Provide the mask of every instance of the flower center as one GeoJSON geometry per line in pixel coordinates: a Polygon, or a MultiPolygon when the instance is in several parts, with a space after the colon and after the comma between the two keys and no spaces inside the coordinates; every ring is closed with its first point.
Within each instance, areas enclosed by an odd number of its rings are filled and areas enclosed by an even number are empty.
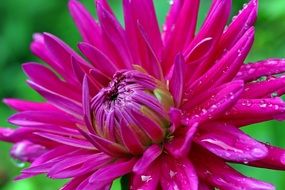
{"type": "Polygon", "coordinates": [[[116,73],[108,86],[104,88],[92,99],[91,108],[94,120],[94,124],[96,132],[99,136],[124,146],[132,153],[140,153],[131,149],[130,145],[127,141],[125,135],[128,134],[129,138],[133,138],[132,146],[141,146],[141,150],[153,143],[158,143],[162,142],[168,129],[169,124],[168,117],[168,108],[173,104],[172,97],[163,83],[145,73],[133,70],[123,70],[116,73]]]}

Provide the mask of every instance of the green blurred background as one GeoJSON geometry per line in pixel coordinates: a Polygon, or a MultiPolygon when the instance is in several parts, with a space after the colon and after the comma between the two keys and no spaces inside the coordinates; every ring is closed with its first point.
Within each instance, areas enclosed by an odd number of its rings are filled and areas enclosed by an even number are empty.
{"type": "MultiPolygon", "coordinates": [[[[29,44],[32,39],[32,34],[36,32],[49,32],[55,34],[75,48],[80,39],[79,35],[68,13],[67,6],[67,0],[1,0],[0,8],[0,99],[7,97],[14,97],[35,100],[41,99],[36,93],[29,89],[25,83],[26,78],[21,70],[21,63],[29,61],[37,61],[37,58],[33,57],[29,50],[29,44]]],[[[256,33],[255,44],[247,61],[254,61],[271,57],[285,57],[285,0],[260,0],[259,15],[256,25],[256,33]]],[[[18,175],[23,166],[10,159],[9,154],[10,145],[5,143],[0,143],[0,190],[57,190],[65,181],[50,180],[42,176],[17,182],[13,182],[13,178],[18,175]]],[[[270,143],[285,148],[285,123],[273,121],[252,126],[246,127],[245,131],[261,141],[270,143]]],[[[278,190],[285,189],[285,172],[267,170],[253,168],[242,166],[234,166],[245,174],[256,178],[270,182],[276,185],[278,190]]],[[[155,2],[160,24],[162,23],[169,5],[169,0],[154,0],[155,2]]],[[[7,117],[14,112],[1,103],[0,106],[0,126],[10,126],[6,121],[7,117]]],[[[114,9],[121,22],[122,20],[122,12],[120,0],[109,1],[114,9]]],[[[199,22],[200,24],[210,4],[210,0],[202,0],[199,22]]],[[[244,0],[234,0],[232,15],[236,14],[246,1],[244,0]]],[[[82,1],[95,16],[93,0],[82,0],[82,1]]],[[[120,189],[118,183],[112,189],[120,189]]]]}

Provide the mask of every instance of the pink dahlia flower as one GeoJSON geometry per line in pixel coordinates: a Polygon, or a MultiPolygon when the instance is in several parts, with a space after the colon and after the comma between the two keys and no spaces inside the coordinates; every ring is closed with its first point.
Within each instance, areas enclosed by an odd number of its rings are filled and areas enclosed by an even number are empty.
{"type": "Polygon", "coordinates": [[[230,167],[227,163],[237,163],[280,170],[285,170],[285,150],[257,141],[240,130],[242,126],[274,119],[281,120],[285,119],[285,102],[279,97],[285,93],[284,81],[285,59],[275,59],[243,64],[254,40],[254,23],[257,12],[257,0],[251,0],[227,27],[225,27],[230,15],[231,0],[213,0],[208,14],[200,30],[195,34],[199,4],[199,0],[175,0],[172,4],[162,31],[160,32],[152,0],[123,0],[125,27],[121,25],[105,0],[97,0],[96,5],[99,22],[95,21],[82,4],[75,0],[69,0],[69,8],[72,16],[83,38],[83,42],[78,45],[83,57],[74,51],[58,38],[48,33],[35,35],[31,48],[33,53],[44,61],[47,65],[31,62],[23,65],[23,69],[29,78],[28,84],[44,98],[45,102],[33,102],[15,99],[5,99],[4,102],[19,112],[9,118],[9,122],[17,126],[17,129],[0,128],[0,139],[14,144],[10,155],[17,160],[31,162],[30,167],[23,170],[18,179],[28,178],[40,174],[44,174],[53,179],[71,179],[61,190],[84,190],[109,189],[114,179],[122,177],[128,189],[162,190],[209,190],[215,188],[226,190],[268,190],[275,189],[273,185],[244,176],[230,167]]]}

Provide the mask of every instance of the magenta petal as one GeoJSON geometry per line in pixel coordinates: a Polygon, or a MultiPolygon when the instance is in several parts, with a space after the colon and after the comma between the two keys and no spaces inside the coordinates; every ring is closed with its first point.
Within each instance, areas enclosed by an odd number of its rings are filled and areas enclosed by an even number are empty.
{"type": "MultiPolygon", "coordinates": [[[[125,15],[125,17],[132,16],[133,18],[133,22],[126,22],[129,24],[136,25],[138,21],[145,30],[146,35],[149,37],[150,43],[150,44],[154,49],[155,54],[159,55],[160,52],[162,47],[162,42],[160,33],[159,26],[156,15],[154,5],[152,0],[147,0],[143,1],[139,0],[134,0],[130,1],[125,1],[124,4],[125,14],[127,9],[125,7],[130,7],[128,14],[131,12],[134,15],[125,15]]],[[[126,26],[127,30],[130,26],[126,26]]]]}
{"type": "Polygon", "coordinates": [[[232,168],[227,165],[224,161],[212,155],[205,152],[196,152],[195,156],[192,157],[194,163],[196,167],[196,170],[200,178],[209,184],[210,184],[221,189],[238,190],[242,189],[259,190],[275,190],[274,186],[270,184],[250,178],[246,177],[242,175],[232,168]]]}
{"type": "Polygon", "coordinates": [[[253,63],[249,63],[242,66],[237,74],[236,79],[241,79],[247,82],[250,81],[256,80],[261,77],[264,76],[268,76],[280,73],[283,73],[285,70],[285,59],[267,59],[269,60],[265,60],[253,63]]]}
{"type": "Polygon", "coordinates": [[[137,23],[140,34],[146,46],[146,50],[148,53],[150,57],[150,61],[149,61],[144,64],[143,65],[148,72],[150,72],[150,74],[154,76],[158,79],[163,80],[163,72],[161,67],[159,58],[157,53],[153,48],[153,47],[150,42],[149,38],[145,32],[145,30],[142,25],[139,22],[137,23]]]}
{"type": "Polygon", "coordinates": [[[257,15],[257,10],[258,6],[257,4],[257,0],[250,0],[250,2],[244,6],[243,10],[239,11],[239,13],[228,27],[224,33],[221,37],[219,47],[221,53],[224,49],[230,49],[247,30],[251,27],[252,27],[256,19],[257,15]]]}
{"type": "Polygon", "coordinates": [[[56,108],[48,103],[42,102],[34,102],[23,100],[17,99],[7,98],[3,100],[4,103],[10,107],[18,111],[37,111],[35,110],[42,111],[46,111],[57,110],[56,108]]]}
{"type": "Polygon", "coordinates": [[[263,81],[260,81],[249,83],[246,85],[245,86],[246,92],[245,90],[241,96],[241,98],[245,99],[249,99],[256,98],[254,99],[262,98],[266,98],[270,97],[279,96],[283,94],[278,94],[279,90],[285,87],[285,78],[274,78],[272,77],[267,80],[263,81]]]}
{"type": "Polygon", "coordinates": [[[122,120],[121,122],[120,129],[121,134],[123,142],[128,149],[130,153],[137,155],[142,153],[143,152],[145,147],[142,144],[139,140],[139,138],[135,132],[131,125],[126,124],[126,122],[122,120]]]}
{"type": "Polygon", "coordinates": [[[214,85],[218,85],[231,81],[239,70],[252,44],[253,40],[253,37],[254,31],[252,27],[248,32],[244,34],[244,35],[227,54],[206,72],[189,87],[189,91],[192,91],[197,94],[206,89],[209,88],[214,85]]]}
{"type": "Polygon", "coordinates": [[[108,166],[101,168],[98,170],[93,174],[92,175],[89,180],[90,183],[102,184],[109,183],[118,177],[122,176],[130,172],[131,172],[132,168],[136,162],[138,160],[135,158],[133,158],[129,160],[122,159],[118,160],[113,163],[108,165],[108,166]]]}
{"type": "Polygon", "coordinates": [[[62,95],[75,100],[80,100],[80,96],[78,96],[78,90],[80,89],[73,88],[71,91],[72,86],[67,83],[64,82],[57,77],[55,73],[54,73],[48,68],[40,64],[31,62],[30,63],[26,63],[22,66],[24,71],[30,79],[31,80],[35,83],[51,91],[62,95]]]}
{"type": "MultiPolygon", "coordinates": [[[[166,22],[163,29],[164,32],[163,35],[165,47],[165,52],[163,53],[167,55],[165,62],[163,65],[164,72],[169,71],[171,68],[175,55],[179,52],[184,52],[186,46],[191,43],[194,37],[198,15],[199,5],[200,4],[199,0],[193,0],[183,1],[177,0],[179,1],[174,1],[168,14],[166,22]]],[[[204,52],[203,50],[199,52],[204,52]]],[[[201,53],[204,55],[206,54],[201,53]]]]}
{"type": "MultiPolygon", "coordinates": [[[[187,47],[185,51],[185,55],[189,55],[189,51],[190,53],[194,47],[204,39],[209,37],[213,39],[212,46],[214,48],[211,48],[210,53],[208,48],[203,49],[204,52],[200,52],[200,54],[208,54],[209,59],[214,52],[215,48],[218,44],[219,39],[224,29],[226,23],[230,14],[231,5],[232,1],[216,0],[212,2],[212,4],[211,8],[200,30],[196,36],[191,43],[187,47]]],[[[195,74],[191,77],[195,79],[196,79],[203,73],[205,73],[205,67],[209,67],[206,65],[212,61],[205,61],[203,58],[200,65],[199,63],[197,68],[196,66],[194,71],[191,72],[195,74]]],[[[187,61],[185,62],[188,63],[187,61]]],[[[187,60],[187,56],[186,59],[187,60]]]]}
{"type": "Polygon", "coordinates": [[[162,141],[163,137],[165,134],[163,128],[153,121],[145,116],[144,116],[141,114],[134,111],[131,113],[135,116],[135,120],[142,126],[142,130],[146,131],[145,132],[151,140],[155,143],[160,143],[162,141]]]}
{"type": "Polygon", "coordinates": [[[88,177],[86,176],[82,175],[84,176],[75,177],[73,178],[62,187],[61,188],[60,190],[73,190],[77,188],[82,182],[83,181],[88,177]]]}
{"type": "Polygon", "coordinates": [[[225,124],[216,124],[212,123],[209,125],[204,125],[201,134],[195,139],[195,143],[196,142],[208,150],[220,157],[226,160],[241,162],[247,162],[252,161],[259,160],[267,156],[268,152],[267,148],[262,144],[256,141],[238,129],[234,126],[229,125],[225,124]]]}
{"type": "Polygon", "coordinates": [[[32,142],[25,140],[23,141],[21,141],[13,145],[13,146],[10,152],[11,156],[15,159],[25,162],[32,162],[38,157],[44,153],[46,152],[46,148],[40,145],[32,143],[32,142]]]}
{"type": "Polygon", "coordinates": [[[142,174],[146,172],[149,168],[152,163],[157,159],[162,152],[162,148],[155,144],[153,145],[151,145],[143,154],[143,155],[137,162],[134,166],[133,168],[133,172],[135,172],[137,174],[142,174]]]}
{"type": "Polygon", "coordinates": [[[278,120],[282,120],[284,119],[285,109],[285,103],[281,98],[275,97],[277,98],[255,99],[240,99],[231,110],[228,111],[225,115],[223,120],[224,120],[233,124],[237,126],[242,126],[246,125],[260,122],[274,119],[278,120]]]}
{"type": "MultiPolygon", "coordinates": [[[[98,183],[90,183],[89,180],[91,176],[86,177],[83,181],[81,181],[80,185],[77,186],[76,190],[110,190],[111,186],[111,182],[106,184],[98,183]]],[[[74,190],[73,188],[72,190],[74,190]]]]}
{"type": "Polygon", "coordinates": [[[90,133],[96,133],[92,123],[91,111],[90,104],[90,99],[88,83],[87,77],[85,76],[83,80],[83,84],[82,88],[83,93],[82,97],[83,111],[84,116],[83,117],[85,121],[85,123],[90,133]]]}
{"type": "Polygon", "coordinates": [[[90,134],[92,139],[93,139],[92,143],[96,144],[96,148],[97,148],[102,151],[109,155],[117,157],[117,156],[121,156],[126,154],[126,148],[121,145],[116,143],[103,138],[96,135],[94,135],[90,134]]]}
{"type": "Polygon", "coordinates": [[[97,149],[92,145],[92,144],[87,141],[79,139],[72,138],[70,137],[66,137],[58,135],[46,133],[40,132],[36,132],[35,134],[53,141],[67,145],[76,147],[81,148],[93,150],[97,149]]]}
{"type": "Polygon", "coordinates": [[[51,91],[31,81],[28,81],[28,84],[35,90],[40,94],[48,101],[52,104],[59,109],[72,115],[74,115],[78,117],[81,117],[82,113],[81,104],[79,101],[68,98],[63,95],[56,92],[51,91]]]}
{"type": "Polygon", "coordinates": [[[142,174],[135,174],[131,175],[130,184],[130,190],[139,190],[137,189],[146,190],[158,189],[159,184],[161,175],[160,177],[161,172],[160,167],[160,161],[162,160],[158,160],[154,162],[153,162],[149,168],[141,175],[142,174]]]}
{"type": "Polygon", "coordinates": [[[76,0],[70,0],[69,3],[69,9],[74,21],[76,24],[84,40],[84,41],[88,42],[92,44],[98,44],[100,41],[100,37],[96,34],[98,34],[100,30],[99,27],[92,16],[80,2],[76,0]]]}
{"type": "Polygon", "coordinates": [[[84,60],[76,53],[62,41],[56,37],[51,34],[45,33],[44,36],[44,40],[47,47],[52,57],[56,62],[60,63],[62,68],[64,71],[64,75],[63,75],[67,81],[69,81],[72,83],[77,83],[72,71],[71,57],[73,57],[79,61],[82,62],[84,62],[84,60]]]}
{"type": "Polygon", "coordinates": [[[247,163],[248,165],[265,168],[280,170],[285,170],[285,149],[268,145],[264,145],[266,146],[268,150],[268,154],[263,158],[259,160],[252,162],[247,163]]]}
{"type": "Polygon", "coordinates": [[[172,77],[170,81],[169,87],[175,101],[177,107],[180,106],[182,100],[184,88],[184,73],[185,75],[184,68],[184,63],[185,65],[184,58],[183,59],[182,55],[177,55],[175,62],[174,70],[173,73],[172,77]]]}
{"type": "Polygon", "coordinates": [[[108,76],[112,77],[118,68],[116,66],[105,54],[95,47],[90,45],[87,43],[80,43],[78,46],[81,51],[90,61],[94,66],[94,67],[98,69],[104,73],[108,76]]]}
{"type": "Polygon", "coordinates": [[[112,43],[116,48],[117,49],[121,59],[123,60],[123,65],[121,65],[125,68],[130,68],[130,67],[133,63],[131,53],[129,47],[128,42],[126,38],[125,32],[120,24],[115,18],[115,17],[108,12],[102,5],[101,3],[97,1],[96,6],[99,19],[102,29],[106,35],[112,43]]]}
{"type": "MultiPolygon", "coordinates": [[[[188,107],[188,110],[192,111],[188,114],[191,115],[184,118],[183,122],[184,124],[189,125],[190,125],[196,122],[201,123],[210,119],[217,118],[222,115],[230,108],[235,104],[243,90],[243,85],[244,87],[243,81],[233,81],[229,83],[222,86],[223,88],[212,89],[215,94],[207,93],[207,96],[202,96],[201,94],[202,99],[197,98],[199,103],[194,108],[193,106],[190,110],[188,107]],[[203,99],[207,97],[208,97],[209,95],[209,99],[203,99]],[[204,102],[202,101],[200,100],[204,100],[204,102]]],[[[195,98],[193,101],[194,102],[195,98]]]]}
{"type": "Polygon", "coordinates": [[[15,125],[23,126],[28,125],[50,124],[58,125],[68,127],[76,126],[75,125],[76,120],[72,117],[62,112],[52,111],[26,111],[24,112],[16,113],[9,118],[9,122],[15,125]]]}
{"type": "Polygon", "coordinates": [[[174,160],[174,158],[166,156],[162,161],[161,178],[161,185],[163,190],[167,190],[171,189],[175,190],[176,189],[181,189],[198,190],[198,178],[196,174],[196,172],[192,164],[189,160],[185,159],[178,159],[174,160]]]}
{"type": "Polygon", "coordinates": [[[78,176],[79,174],[82,175],[89,173],[92,171],[94,171],[98,168],[110,162],[111,158],[101,153],[96,154],[96,152],[89,152],[89,154],[80,154],[73,156],[68,157],[58,162],[52,166],[48,173],[48,176],[52,178],[58,178],[62,179],[67,178],[78,176]]]}
{"type": "Polygon", "coordinates": [[[167,144],[166,144],[165,148],[175,157],[179,158],[180,157],[185,157],[189,152],[191,147],[191,143],[194,136],[196,132],[198,127],[198,123],[194,123],[192,126],[190,125],[186,127],[180,129],[175,132],[174,135],[175,138],[167,144]]]}

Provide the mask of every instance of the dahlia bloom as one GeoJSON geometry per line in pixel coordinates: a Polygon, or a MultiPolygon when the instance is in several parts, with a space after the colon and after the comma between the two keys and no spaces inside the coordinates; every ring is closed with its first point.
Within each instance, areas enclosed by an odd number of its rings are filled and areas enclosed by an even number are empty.
{"type": "Polygon", "coordinates": [[[232,6],[230,0],[213,0],[207,16],[201,28],[195,34],[199,4],[199,0],[173,0],[162,31],[160,32],[152,0],[123,0],[123,6],[125,27],[119,23],[106,0],[96,0],[96,7],[99,21],[94,20],[81,3],[75,0],[69,0],[69,10],[83,38],[83,42],[78,45],[82,56],[52,34],[35,34],[31,47],[32,52],[48,65],[31,62],[24,64],[23,69],[29,78],[28,84],[44,98],[45,102],[34,102],[16,99],[4,99],[5,103],[19,112],[9,118],[9,122],[17,126],[18,129],[0,128],[0,140],[12,143],[11,156],[18,160],[32,163],[16,179],[22,179],[42,174],[54,179],[71,179],[61,190],[82,190],[109,189],[115,179],[122,177],[129,189],[162,190],[208,190],[216,188],[227,190],[269,190],[274,189],[273,185],[247,177],[234,170],[228,163],[237,163],[253,166],[281,170],[285,170],[285,150],[258,141],[245,134],[240,128],[247,125],[274,119],[285,120],[285,102],[279,97],[285,93],[284,83],[285,59],[272,59],[244,64],[245,59],[250,50],[254,40],[254,24],[257,12],[257,0],[250,0],[226,28],[232,6]]]}

